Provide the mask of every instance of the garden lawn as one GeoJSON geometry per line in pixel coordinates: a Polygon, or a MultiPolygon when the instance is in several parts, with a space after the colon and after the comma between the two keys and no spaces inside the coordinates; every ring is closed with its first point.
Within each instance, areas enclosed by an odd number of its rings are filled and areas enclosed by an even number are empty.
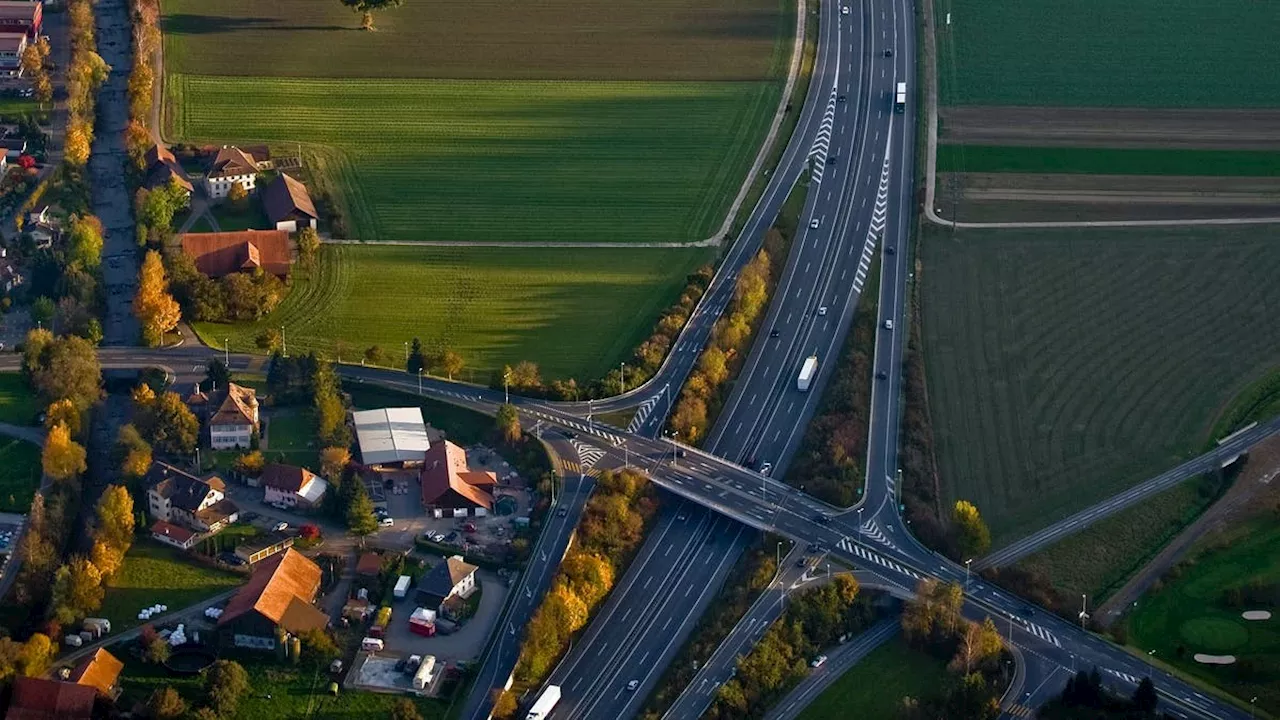
{"type": "MultiPolygon", "coordinates": [[[[414,701],[425,720],[442,720],[448,707],[442,701],[417,699],[407,695],[344,690],[335,699],[328,694],[329,677],[326,673],[276,660],[273,653],[232,652],[223,654],[223,659],[234,660],[244,666],[250,679],[250,691],[240,700],[236,717],[260,720],[293,720],[299,718],[314,720],[384,720],[390,716],[391,708],[398,698],[406,697],[414,701]]],[[[161,666],[148,665],[128,653],[117,653],[125,665],[120,678],[123,694],[120,705],[145,702],[155,689],[171,686],[182,695],[190,709],[204,704],[203,676],[173,676],[161,666]]]]}
{"type": "Polygon", "coordinates": [[[604,375],[648,336],[657,317],[683,287],[685,276],[709,259],[707,249],[537,249],[389,246],[325,246],[310,278],[296,271],[293,289],[279,308],[259,322],[230,325],[196,322],[195,327],[207,343],[218,346],[228,337],[233,351],[253,350],[255,337],[265,329],[283,327],[290,353],[315,350],[331,358],[341,349],[343,361],[354,361],[371,345],[381,346],[389,364],[402,368],[404,343],[417,336],[428,349],[445,345],[461,354],[466,364],[462,379],[487,382],[492,372],[525,359],[539,363],[544,379],[573,376],[584,380],[604,375]]]}
{"type": "Polygon", "coordinates": [[[1240,150],[1211,150],[1139,148],[1015,147],[975,145],[940,145],[938,151],[938,172],[1075,173],[1080,174],[1209,176],[1248,176],[1269,177],[1280,176],[1280,152],[1240,150]]]}
{"type": "Polygon", "coordinates": [[[1018,567],[1040,573],[1068,598],[1088,594],[1090,607],[1099,605],[1123,585],[1185,527],[1197,518],[1217,497],[1217,485],[1209,476],[1189,480],[1095,524],[1017,563],[1018,567]]]}
{"type": "Polygon", "coordinates": [[[973,500],[991,526],[995,548],[1180,463],[1202,450],[1221,407],[1280,362],[1280,324],[1273,319],[1280,302],[1280,228],[1240,228],[1061,230],[926,230],[922,245],[922,332],[931,413],[945,500],[973,500]]]}
{"type": "Polygon", "coordinates": [[[892,718],[899,715],[904,697],[923,698],[936,694],[944,682],[946,674],[945,663],[921,651],[910,648],[900,636],[896,636],[874,650],[840,677],[799,714],[799,720],[829,720],[833,718],[892,718]]]}
{"type": "Polygon", "coordinates": [[[337,149],[324,163],[308,160],[343,200],[348,235],[358,240],[522,241],[539,242],[685,242],[706,239],[718,228],[750,165],[779,99],[780,82],[666,82],[283,79],[171,75],[165,83],[170,133],[186,140],[219,143],[240,142],[299,143],[337,149]]]}
{"type": "MultiPolygon", "coordinates": [[[[274,227],[268,224],[266,216],[261,206],[260,196],[252,196],[239,206],[229,200],[213,205],[210,209],[221,231],[226,232],[269,228],[274,227]]],[[[196,222],[208,222],[206,217],[196,222]]],[[[199,231],[194,226],[191,231],[199,231]]]]}
{"type": "Polygon", "coordinates": [[[38,415],[42,409],[34,392],[20,373],[14,372],[0,373],[0,422],[24,426],[38,425],[38,415]]]}
{"type": "Polygon", "coordinates": [[[318,472],[318,450],[316,446],[316,427],[313,412],[309,409],[284,410],[272,411],[268,418],[267,441],[263,454],[268,461],[277,461],[302,466],[318,472]]]}
{"type": "Polygon", "coordinates": [[[109,619],[115,632],[141,624],[136,615],[140,610],[158,603],[167,605],[170,611],[193,605],[204,599],[233,589],[242,583],[245,577],[198,563],[188,558],[183,552],[148,539],[138,539],[126,554],[122,568],[108,585],[102,608],[96,615],[109,619]]]}
{"type": "Polygon", "coordinates": [[[42,476],[41,457],[41,447],[25,441],[0,436],[0,512],[7,512],[25,514],[29,511],[35,492],[40,486],[42,476]]]}
{"type": "Polygon", "coordinates": [[[790,51],[795,9],[794,0],[544,0],[516,3],[499,0],[445,0],[405,3],[403,7],[375,14],[376,34],[360,31],[360,17],[335,1],[301,0],[163,0],[164,62],[170,72],[228,75],[260,75],[267,71],[279,77],[413,77],[495,79],[667,79],[752,80],[781,75],[777,53],[790,51]],[[240,59],[229,63],[226,49],[235,47],[240,59]]]}
{"type": "Polygon", "coordinates": [[[1144,652],[1154,649],[1159,657],[1185,671],[1221,687],[1247,703],[1251,697],[1258,696],[1258,706],[1272,713],[1280,713],[1280,601],[1280,527],[1273,514],[1260,518],[1232,531],[1230,545],[1223,547],[1218,544],[1202,551],[1181,573],[1164,581],[1163,587],[1143,597],[1127,619],[1129,643],[1144,652]],[[1273,603],[1242,608],[1228,607],[1224,601],[1224,590],[1244,587],[1254,582],[1272,588],[1273,603]],[[1206,666],[1195,662],[1192,656],[1198,652],[1236,655],[1237,664],[1225,666],[1206,666]],[[1245,621],[1240,614],[1245,609],[1273,611],[1272,619],[1265,621],[1245,621]]]}
{"type": "Polygon", "coordinates": [[[1280,107],[1280,73],[1257,71],[1280,66],[1280,45],[1275,42],[1274,29],[1280,25],[1280,5],[1246,0],[1223,0],[1209,3],[1198,0],[1081,0],[1053,5],[1049,13],[1043,4],[1008,0],[937,0],[941,105],[1051,105],[1115,107],[1280,107]],[[952,22],[943,22],[947,12],[952,22]]]}

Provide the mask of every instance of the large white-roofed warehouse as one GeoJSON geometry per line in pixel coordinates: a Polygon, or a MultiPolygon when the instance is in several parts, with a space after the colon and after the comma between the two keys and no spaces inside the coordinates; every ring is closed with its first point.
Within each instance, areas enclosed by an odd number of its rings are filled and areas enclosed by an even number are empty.
{"type": "Polygon", "coordinates": [[[389,408],[352,412],[352,418],[356,432],[362,463],[368,466],[405,467],[420,466],[430,445],[420,407],[407,408],[389,408]]]}

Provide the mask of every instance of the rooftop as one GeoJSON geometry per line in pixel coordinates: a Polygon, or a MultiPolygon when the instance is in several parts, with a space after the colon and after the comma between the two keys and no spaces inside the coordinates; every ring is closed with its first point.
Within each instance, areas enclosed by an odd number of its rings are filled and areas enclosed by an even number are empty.
{"type": "Polygon", "coordinates": [[[234,426],[253,425],[257,407],[256,390],[229,382],[222,404],[208,422],[212,426],[234,426]]]}
{"type": "Polygon", "coordinates": [[[319,217],[305,185],[301,182],[282,172],[260,192],[264,209],[269,220],[273,224],[286,219],[296,211],[315,219],[319,217]]]}
{"type": "Polygon", "coordinates": [[[420,407],[405,408],[388,408],[354,412],[352,416],[356,430],[358,443],[364,465],[376,465],[397,462],[421,462],[430,445],[420,407]]]}
{"type": "Polygon", "coordinates": [[[421,497],[423,505],[444,505],[455,506],[459,500],[486,509],[492,509],[493,499],[490,488],[497,483],[497,476],[491,472],[472,472],[468,466],[465,451],[460,447],[448,441],[443,441],[431,446],[425,454],[422,469],[420,473],[421,497]]]}
{"type": "Polygon", "coordinates": [[[256,611],[273,622],[292,632],[324,627],[327,623],[327,616],[312,605],[320,586],[322,572],[317,565],[296,551],[289,549],[262,562],[254,571],[249,580],[232,599],[218,620],[218,626],[223,625],[251,611],[256,611]]]}
{"type": "Polygon", "coordinates": [[[70,682],[62,682],[38,678],[19,676],[14,681],[12,696],[5,720],[88,720],[91,716],[96,693],[94,688],[70,682]]]}
{"type": "Polygon", "coordinates": [[[105,649],[99,647],[94,653],[77,664],[69,676],[69,680],[80,685],[92,687],[105,696],[111,696],[118,678],[123,668],[123,663],[105,649]]]}
{"type": "Polygon", "coordinates": [[[265,271],[278,276],[288,275],[291,262],[291,251],[287,232],[275,230],[248,230],[232,232],[188,233],[181,236],[183,252],[192,257],[198,270],[213,278],[260,267],[265,271]]]}

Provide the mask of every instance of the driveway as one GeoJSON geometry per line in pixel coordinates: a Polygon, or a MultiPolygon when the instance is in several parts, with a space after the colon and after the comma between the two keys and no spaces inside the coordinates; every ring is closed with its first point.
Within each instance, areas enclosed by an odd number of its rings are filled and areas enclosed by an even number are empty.
{"type": "Polygon", "coordinates": [[[429,638],[416,635],[409,630],[408,619],[417,606],[413,599],[413,592],[404,600],[395,601],[393,605],[393,618],[385,639],[387,649],[398,653],[436,656],[438,661],[453,663],[472,660],[480,656],[496,623],[509,591],[505,583],[494,573],[480,569],[476,574],[481,590],[479,607],[475,615],[451,635],[437,635],[429,638]]]}

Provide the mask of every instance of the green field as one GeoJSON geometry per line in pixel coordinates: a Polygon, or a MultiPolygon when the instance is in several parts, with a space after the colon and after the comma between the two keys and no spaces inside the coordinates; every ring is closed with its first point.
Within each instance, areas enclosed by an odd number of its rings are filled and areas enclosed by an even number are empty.
{"type": "Polygon", "coordinates": [[[40,486],[42,474],[41,461],[41,447],[25,441],[0,436],[0,512],[9,512],[25,514],[29,511],[35,492],[40,486]]]}
{"type": "Polygon", "coordinates": [[[940,104],[946,105],[1011,105],[1121,107],[1275,107],[1280,104],[1280,73],[1258,70],[1280,66],[1280,49],[1273,32],[1280,24],[1280,4],[1250,0],[1203,2],[1196,0],[1081,0],[1051,5],[1010,0],[938,0],[940,104]],[[946,25],[945,14],[950,12],[952,24],[946,25]]]}
{"type": "Polygon", "coordinates": [[[522,241],[539,242],[684,242],[705,239],[718,227],[749,166],[778,101],[778,82],[686,82],[394,80],[294,79],[170,75],[165,85],[170,133],[183,139],[221,143],[240,141],[309,144],[338,150],[324,174],[344,199],[349,236],[362,240],[522,241]]]}
{"type": "Polygon", "coordinates": [[[945,663],[922,651],[911,648],[898,636],[881,645],[847,671],[799,714],[799,720],[830,720],[834,718],[863,718],[872,719],[893,718],[899,715],[904,697],[921,698],[934,694],[942,687],[946,674],[945,663]]]}
{"type": "Polygon", "coordinates": [[[227,75],[272,75],[280,77],[407,77],[503,79],[755,80],[773,76],[778,37],[791,32],[795,4],[778,0],[546,0],[518,3],[496,0],[408,2],[402,8],[376,14],[377,33],[361,32],[359,17],[335,1],[301,0],[163,0],[164,62],[169,72],[227,75]],[[235,61],[229,61],[227,47],[237,48],[235,61]]]}
{"type": "Polygon", "coordinates": [[[38,425],[38,415],[41,410],[37,397],[21,374],[16,372],[0,372],[0,422],[23,426],[38,425]]]}
{"type": "Polygon", "coordinates": [[[1276,367],[1264,376],[1253,382],[1236,395],[1218,417],[1209,440],[1215,441],[1232,433],[1253,422],[1261,422],[1280,415],[1280,367],[1276,367]]]}
{"type": "Polygon", "coordinates": [[[536,249],[326,245],[312,278],[295,277],[293,290],[277,310],[259,322],[233,325],[195,323],[195,328],[209,344],[220,347],[227,337],[232,350],[253,350],[255,337],[264,329],[284,327],[289,353],[314,350],[334,358],[341,342],[347,348],[343,360],[354,361],[370,345],[383,347],[390,363],[401,367],[404,343],[418,336],[427,347],[446,346],[460,352],[467,366],[463,378],[487,383],[491,371],[528,358],[539,363],[544,379],[571,377],[586,379],[603,375],[647,336],[661,311],[684,284],[684,277],[708,259],[708,249],[536,249]]]}
{"type": "Polygon", "coordinates": [[[1280,525],[1272,514],[1235,529],[1229,546],[1215,545],[1199,554],[1177,578],[1165,580],[1163,587],[1142,598],[1127,620],[1130,643],[1143,651],[1156,650],[1158,656],[1188,673],[1205,679],[1246,701],[1257,695],[1259,708],[1280,714],[1280,525]],[[1244,588],[1252,583],[1271,589],[1271,603],[1246,603],[1247,607],[1230,607],[1223,592],[1233,588],[1244,588]],[[1194,653],[1232,654],[1238,659],[1235,665],[1209,667],[1193,661],[1194,653]],[[1271,610],[1275,615],[1268,621],[1246,621],[1241,616],[1242,610],[1271,610]]]}
{"type": "Polygon", "coordinates": [[[1118,590],[1171,540],[1206,509],[1216,497],[1216,483],[1208,478],[1196,478],[1149,498],[1134,506],[1103,520],[1017,563],[1018,567],[1039,573],[1068,598],[1076,598],[1083,594],[1088,595],[1090,606],[1097,606],[1118,590]]]}
{"type": "Polygon", "coordinates": [[[991,526],[996,547],[1177,464],[1201,449],[1221,408],[1244,387],[1280,363],[1280,324],[1274,322],[1274,308],[1280,305],[1280,230],[1262,226],[1245,228],[960,231],[926,230],[922,246],[922,326],[931,411],[945,497],[973,499],[991,526]]]}
{"type": "Polygon", "coordinates": [[[1076,173],[1083,174],[1135,175],[1225,176],[1280,177],[1280,152],[1233,150],[1142,149],[1055,147],[1016,147],[973,145],[940,145],[938,149],[938,172],[1076,173]]]}
{"type": "Polygon", "coordinates": [[[137,613],[142,609],[158,603],[168,605],[171,612],[197,603],[204,599],[232,589],[242,583],[244,577],[198,563],[190,559],[181,551],[148,539],[140,539],[129,549],[120,572],[109,582],[99,616],[111,620],[113,632],[138,625],[137,613]]]}

